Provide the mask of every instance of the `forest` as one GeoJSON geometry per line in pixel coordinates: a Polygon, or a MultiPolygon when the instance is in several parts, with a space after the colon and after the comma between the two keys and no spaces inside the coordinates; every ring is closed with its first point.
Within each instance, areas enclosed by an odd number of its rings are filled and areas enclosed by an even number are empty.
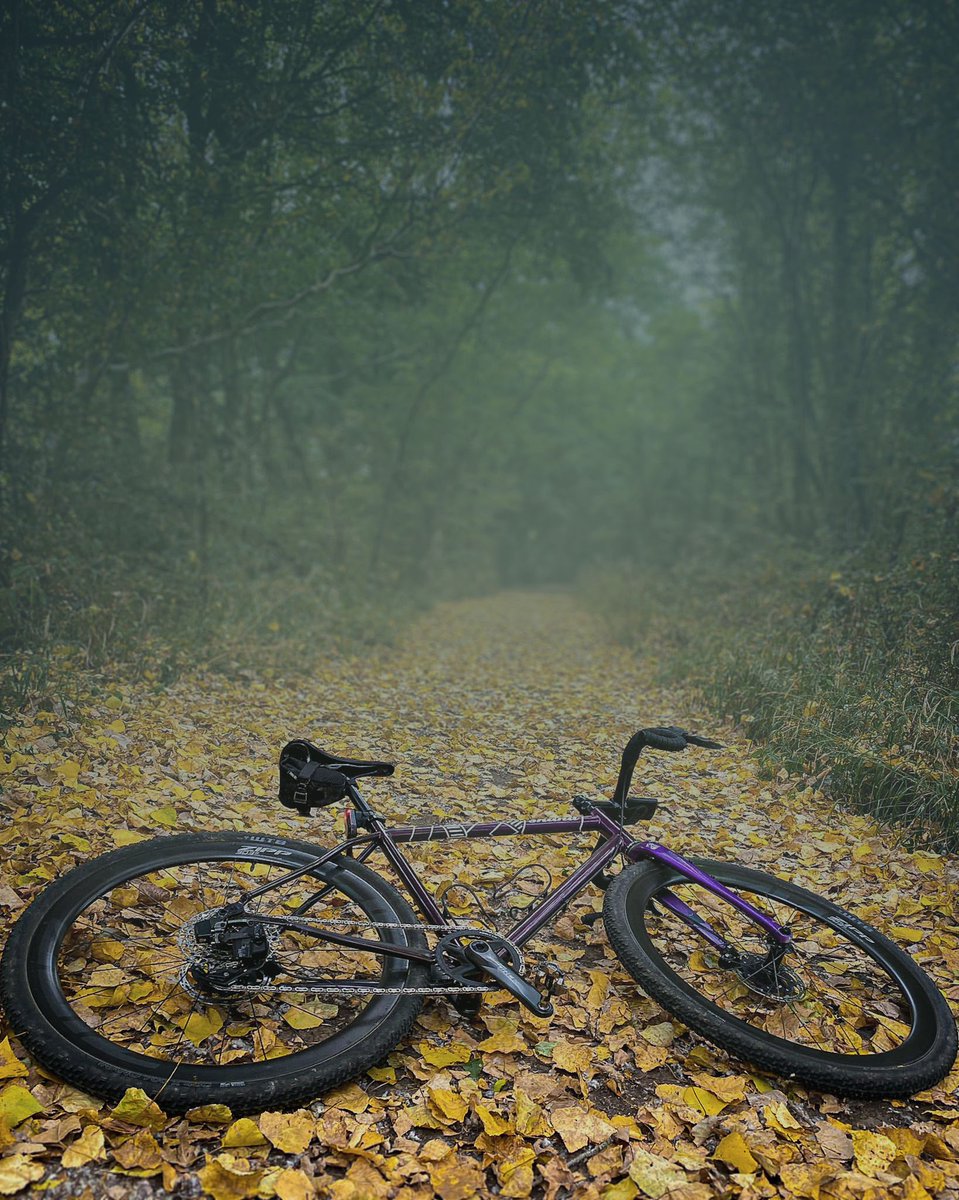
{"type": "Polygon", "coordinates": [[[959,935],[955,906],[959,818],[959,2],[940,0],[10,0],[0,6],[0,921],[0,1194],[232,1200],[954,1200],[959,1194],[959,935]]]}
{"type": "Polygon", "coordinates": [[[956,769],[957,237],[958,11],[942,2],[762,5],[748,0],[645,0],[632,4],[245,3],[6,5],[2,28],[0,184],[0,618],[8,711],[44,684],[56,655],[74,650],[86,667],[117,659],[172,678],[181,662],[235,658],[235,645],[392,637],[406,615],[438,599],[518,586],[582,588],[629,643],[650,635],[675,670],[709,688],[724,713],[750,715],[792,763],[851,740],[861,722],[883,754],[846,763],[844,784],[911,818],[946,808],[956,769]],[[884,761],[915,746],[914,768],[884,761]]]}

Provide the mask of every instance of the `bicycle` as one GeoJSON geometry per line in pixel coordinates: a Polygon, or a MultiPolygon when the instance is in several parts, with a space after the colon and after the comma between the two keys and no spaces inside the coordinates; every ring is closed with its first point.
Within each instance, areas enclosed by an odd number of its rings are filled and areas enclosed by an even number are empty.
{"type": "Polygon", "coordinates": [[[377,1064],[409,1031],[426,997],[447,997],[461,1012],[474,1014],[485,993],[503,988],[535,1014],[548,1017],[561,977],[552,963],[527,973],[521,948],[591,882],[606,890],[601,917],[616,955],[641,988],[693,1031],[757,1067],[835,1094],[863,1097],[906,1097],[941,1080],[957,1056],[956,1024],[939,989],[909,955],[855,915],[793,884],[739,865],[684,857],[655,841],[635,840],[627,828],[654,815],[657,800],[629,796],[634,768],[643,748],[674,752],[719,744],[671,726],[642,729],[627,743],[611,800],[574,797],[575,818],[390,827],[360,794],[357,779],[392,775],[394,764],[332,756],[305,740],[288,743],[280,758],[280,800],[303,815],[347,798],[346,837],[330,850],[279,836],[229,832],[162,837],[121,848],[73,869],[45,889],[20,916],[0,960],[0,998],[13,1030],[38,1062],[71,1084],[111,1100],[138,1086],[171,1113],[223,1101],[236,1113],[298,1105],[377,1064]],[[505,936],[481,925],[458,925],[420,881],[400,849],[403,844],[454,839],[596,833],[591,855],[523,914],[505,936]],[[376,851],[383,854],[416,905],[418,917],[398,890],[366,864],[376,851]],[[611,878],[607,869],[619,858],[625,865],[611,878]]]}

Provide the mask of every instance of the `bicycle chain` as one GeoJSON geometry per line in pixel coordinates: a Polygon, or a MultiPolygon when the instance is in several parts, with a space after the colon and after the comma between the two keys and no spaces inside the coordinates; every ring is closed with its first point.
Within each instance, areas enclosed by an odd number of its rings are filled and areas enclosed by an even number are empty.
{"type": "MultiPolygon", "coordinates": [[[[229,988],[229,995],[261,995],[265,993],[293,993],[299,995],[445,995],[482,994],[497,990],[496,984],[474,985],[453,984],[452,980],[450,986],[424,987],[382,987],[372,988],[342,986],[333,988],[320,985],[280,986],[247,985],[237,984],[229,988]]],[[[444,925],[433,925],[421,923],[394,923],[331,918],[324,921],[311,921],[305,922],[319,928],[334,927],[426,930],[462,936],[487,937],[489,931],[444,925]]],[[[177,937],[178,944],[187,951],[198,965],[216,968],[218,964],[214,958],[203,956],[192,932],[196,923],[210,916],[209,911],[196,915],[182,926],[177,937]]],[[[180,975],[180,986],[195,999],[210,999],[198,992],[188,978],[189,966],[185,966],[180,975]]],[[[525,965],[521,950],[502,935],[497,935],[518,954],[521,971],[525,965]]]]}

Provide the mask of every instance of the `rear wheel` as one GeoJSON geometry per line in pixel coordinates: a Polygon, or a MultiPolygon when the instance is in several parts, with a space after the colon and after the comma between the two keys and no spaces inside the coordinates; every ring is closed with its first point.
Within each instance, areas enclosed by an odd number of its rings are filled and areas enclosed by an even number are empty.
{"type": "Polygon", "coordinates": [[[621,962],[646,992],[697,1033],[759,1067],[833,1093],[863,1097],[908,1097],[945,1077],[957,1055],[956,1023],[944,998],[930,978],[907,953],[862,920],[802,888],[754,870],[707,860],[690,861],[793,932],[793,943],[780,963],[771,961],[764,932],[725,901],[666,866],[647,861],[628,868],[617,876],[606,893],[603,914],[608,936],[621,962]],[[731,953],[719,953],[662,902],[671,894],[695,911],[726,941],[731,953]]]}
{"type": "MultiPolygon", "coordinates": [[[[224,985],[238,966],[230,950],[202,943],[203,924],[259,886],[315,861],[319,852],[308,844],[275,837],[227,833],[163,838],[120,849],[73,870],[44,891],[25,912],[10,935],[0,966],[0,997],[14,1032],[40,1063],[80,1089],[114,1100],[128,1087],[140,1087],[170,1113],[209,1103],[226,1103],[234,1113],[295,1106],[377,1063],[410,1029],[423,1001],[420,996],[367,991],[346,995],[314,995],[305,989],[319,978],[376,982],[382,987],[422,986],[425,969],[401,959],[342,947],[266,923],[244,948],[251,964],[239,989],[224,985]]],[[[415,923],[411,909],[393,887],[362,864],[340,860],[322,865],[249,902],[254,915],[288,917],[299,909],[305,920],[337,920],[337,932],[425,947],[423,935],[409,929],[378,930],[369,923],[415,923]]]]}

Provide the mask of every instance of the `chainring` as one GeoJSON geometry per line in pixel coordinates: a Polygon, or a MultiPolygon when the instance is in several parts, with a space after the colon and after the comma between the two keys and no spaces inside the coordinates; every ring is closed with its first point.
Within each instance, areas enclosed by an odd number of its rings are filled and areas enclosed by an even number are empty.
{"type": "Polygon", "coordinates": [[[519,974],[523,974],[524,960],[519,948],[505,937],[491,932],[478,930],[467,932],[453,932],[439,939],[434,952],[434,963],[440,975],[454,982],[464,985],[474,985],[483,982],[484,972],[474,964],[463,960],[464,941],[480,940],[488,944],[494,954],[502,958],[505,964],[519,974]],[[503,958],[503,951],[508,956],[503,958]]]}

